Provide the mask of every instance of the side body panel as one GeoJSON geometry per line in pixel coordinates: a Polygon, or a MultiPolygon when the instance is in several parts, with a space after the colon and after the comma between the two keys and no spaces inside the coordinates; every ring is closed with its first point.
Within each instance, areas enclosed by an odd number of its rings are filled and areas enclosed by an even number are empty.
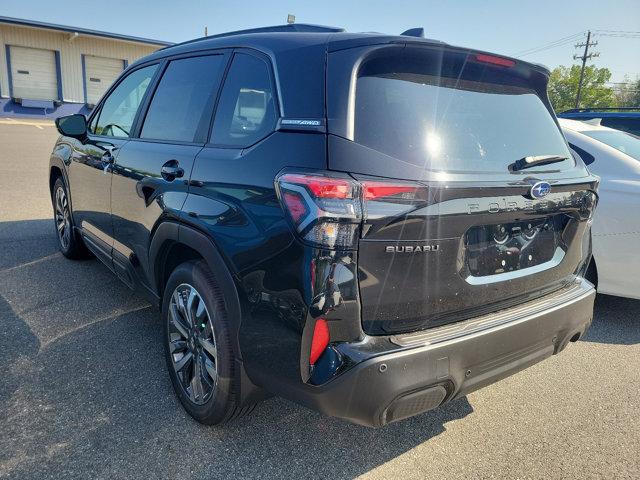
{"type": "Polygon", "coordinates": [[[76,226],[82,229],[83,235],[88,238],[89,247],[105,261],[110,262],[109,258],[113,244],[113,231],[111,219],[111,185],[112,177],[110,157],[115,159],[118,155],[121,148],[129,139],[111,138],[90,135],[83,141],[67,138],[72,149],[71,161],[67,167],[69,193],[72,199],[74,221],[76,226]]]}
{"type": "Polygon", "coordinates": [[[181,221],[186,225],[204,232],[216,245],[234,279],[239,296],[242,314],[239,324],[239,344],[245,369],[253,382],[268,389],[273,381],[300,383],[301,374],[299,364],[308,312],[314,293],[311,283],[313,255],[294,239],[276,195],[274,180],[280,170],[293,165],[316,169],[326,169],[325,135],[276,132],[249,149],[218,148],[207,146],[198,155],[192,172],[190,189],[181,213],[181,221]]]}
{"type": "Polygon", "coordinates": [[[640,256],[637,249],[640,244],[640,162],[635,160],[600,142],[574,131],[565,129],[565,136],[569,142],[586,151],[595,157],[595,161],[588,168],[600,177],[599,202],[594,218],[592,230],[593,236],[593,255],[596,263],[598,278],[598,291],[602,293],[632,298],[640,298],[640,256]]]}
{"type": "Polygon", "coordinates": [[[139,281],[146,286],[152,287],[154,283],[150,271],[148,254],[153,231],[160,221],[176,217],[184,202],[188,189],[188,175],[192,168],[196,154],[201,150],[202,146],[149,142],[133,139],[123,147],[113,168],[112,197],[111,204],[113,223],[114,249],[114,266],[128,283],[139,281]],[[161,173],[162,166],[173,160],[186,174],[181,178],[163,177],[161,173]]]}

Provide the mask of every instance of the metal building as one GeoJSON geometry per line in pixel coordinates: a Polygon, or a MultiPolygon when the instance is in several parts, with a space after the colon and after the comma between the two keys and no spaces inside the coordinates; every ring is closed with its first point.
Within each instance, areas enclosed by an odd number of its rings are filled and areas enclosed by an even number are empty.
{"type": "Polygon", "coordinates": [[[159,49],[172,43],[105,32],[5,17],[0,16],[0,97],[9,98],[23,107],[52,108],[63,103],[94,105],[104,92],[128,64],[159,49]]]}

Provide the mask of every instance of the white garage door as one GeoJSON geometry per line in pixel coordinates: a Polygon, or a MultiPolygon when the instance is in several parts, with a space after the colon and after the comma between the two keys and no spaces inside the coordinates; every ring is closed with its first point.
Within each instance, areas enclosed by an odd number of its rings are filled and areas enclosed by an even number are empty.
{"type": "Polygon", "coordinates": [[[54,51],[14,46],[10,46],[11,69],[13,90],[13,97],[40,100],[54,100],[58,99],[57,77],[55,56],[54,51]]]}
{"type": "Polygon", "coordinates": [[[87,99],[87,103],[96,105],[104,93],[116,79],[123,70],[124,66],[123,60],[92,56],[87,55],[85,58],[85,76],[87,99]]]}

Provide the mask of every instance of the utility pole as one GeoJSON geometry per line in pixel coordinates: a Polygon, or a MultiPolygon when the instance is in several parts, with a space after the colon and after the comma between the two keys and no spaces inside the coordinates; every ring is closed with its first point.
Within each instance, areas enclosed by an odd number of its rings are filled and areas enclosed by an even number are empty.
{"type": "Polygon", "coordinates": [[[576,48],[584,47],[584,52],[582,56],[574,54],[574,60],[578,59],[582,60],[582,64],[578,88],[575,105],[575,108],[579,108],[580,100],[585,69],[586,63],[587,60],[599,56],[599,53],[593,52],[588,54],[589,47],[596,46],[599,42],[591,42],[591,33],[592,32],[588,31],[586,43],[580,43],[575,45],[575,49],[576,48]]]}

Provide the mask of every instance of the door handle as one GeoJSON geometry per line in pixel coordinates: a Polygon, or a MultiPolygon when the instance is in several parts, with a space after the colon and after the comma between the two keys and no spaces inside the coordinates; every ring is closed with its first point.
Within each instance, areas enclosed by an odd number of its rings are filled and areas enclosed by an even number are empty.
{"type": "Polygon", "coordinates": [[[164,179],[168,181],[172,181],[177,178],[180,178],[184,176],[184,170],[179,166],[179,162],[176,160],[170,160],[164,164],[161,169],[161,175],[164,179]]]}

